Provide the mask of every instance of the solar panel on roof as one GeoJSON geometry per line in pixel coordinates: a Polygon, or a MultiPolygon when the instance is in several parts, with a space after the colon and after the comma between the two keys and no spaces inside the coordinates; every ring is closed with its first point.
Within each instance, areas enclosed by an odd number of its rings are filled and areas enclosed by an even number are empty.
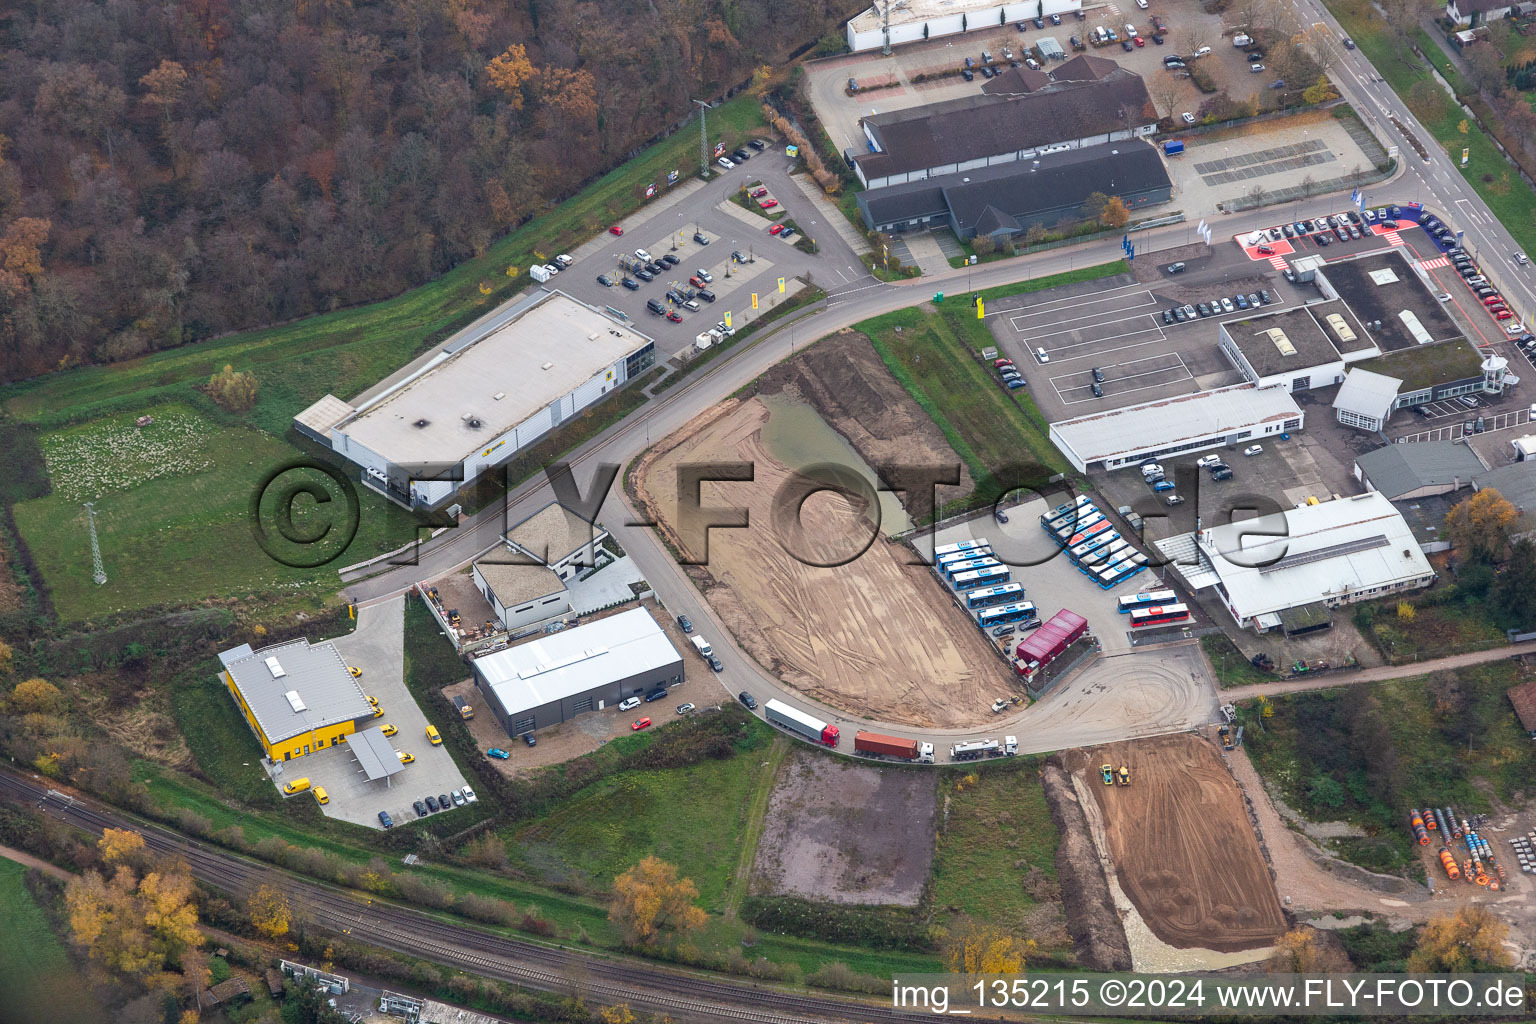
{"type": "Polygon", "coordinates": [[[1258,572],[1265,574],[1336,557],[1386,546],[1389,542],[1385,535],[1377,535],[1370,537],[1353,540],[1310,551],[1284,557],[1272,565],[1260,567],[1258,572]]]}

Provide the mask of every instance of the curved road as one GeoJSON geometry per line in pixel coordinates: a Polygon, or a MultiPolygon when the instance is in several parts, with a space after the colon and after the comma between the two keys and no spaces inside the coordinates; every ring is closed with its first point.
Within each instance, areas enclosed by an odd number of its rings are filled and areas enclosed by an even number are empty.
{"type": "MultiPolygon", "coordinates": [[[[568,457],[579,484],[587,490],[600,465],[625,466],[654,440],[667,436],[789,355],[798,346],[867,318],[916,304],[933,291],[992,287],[1120,259],[1119,244],[1108,240],[893,284],[853,284],[831,292],[826,301],[749,339],[742,347],[654,399],[644,410],[595,437],[568,457]]],[[[1168,647],[1151,659],[1143,652],[1102,660],[1081,672],[1069,685],[1016,716],[971,729],[921,731],[945,761],[949,742],[1017,734],[1022,752],[1044,751],[1139,735],[1178,731],[1213,721],[1219,700],[1202,655],[1192,644],[1182,650],[1168,647]]],[[[1334,76],[1343,94],[1366,120],[1381,126],[1399,144],[1401,169],[1393,181],[1371,189],[1373,202],[1420,200],[1466,233],[1466,244],[1484,254],[1483,267],[1520,311],[1536,313],[1536,297],[1525,271],[1508,258],[1517,246],[1444,154],[1435,149],[1424,162],[1389,121],[1394,117],[1429,145],[1433,140],[1357,51],[1342,51],[1334,76]]],[[[517,522],[555,498],[548,481],[539,476],[514,489],[503,508],[486,510],[420,547],[419,564],[398,566],[363,579],[361,572],[344,579],[349,598],[365,604],[405,592],[416,583],[461,567],[497,542],[504,523],[517,522]]],[[[652,532],[638,523],[617,485],[601,504],[600,518],[635,561],[671,613],[686,615],[719,638],[731,636],[652,532]]],[[[730,641],[714,643],[726,669],[719,681],[727,700],[743,689],[785,697],[832,722],[911,735],[919,729],[852,718],[781,685],[730,641]]],[[[1177,225],[1142,233],[1139,248],[1147,254],[1185,242],[1190,228],[1177,225]]],[[[1275,223],[1274,209],[1220,218],[1216,226],[1227,236],[1275,223]]],[[[1320,21],[1342,34],[1331,16],[1315,3],[1290,0],[1305,21],[1320,21]]],[[[698,191],[695,202],[717,202],[731,186],[719,180],[698,191]]],[[[1318,197],[1317,205],[1342,206],[1337,197],[1318,197]]]]}

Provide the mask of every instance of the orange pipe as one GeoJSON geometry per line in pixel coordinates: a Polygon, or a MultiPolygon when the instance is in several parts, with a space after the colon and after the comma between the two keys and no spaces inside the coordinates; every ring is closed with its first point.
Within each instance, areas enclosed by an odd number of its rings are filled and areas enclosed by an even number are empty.
{"type": "Polygon", "coordinates": [[[1439,854],[1440,859],[1449,879],[1454,880],[1460,878],[1460,871],[1456,863],[1454,856],[1447,850],[1441,850],[1439,854]]]}

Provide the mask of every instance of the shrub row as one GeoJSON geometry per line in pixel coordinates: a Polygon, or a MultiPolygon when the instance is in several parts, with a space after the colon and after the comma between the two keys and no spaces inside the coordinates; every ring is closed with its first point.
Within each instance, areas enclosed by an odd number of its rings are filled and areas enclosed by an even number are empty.
{"type": "Polygon", "coordinates": [[[862,906],[844,906],[785,896],[765,896],[753,895],[744,901],[741,911],[742,919],[761,929],[857,945],[867,948],[929,951],[934,948],[934,936],[927,922],[908,911],[862,906]]]}

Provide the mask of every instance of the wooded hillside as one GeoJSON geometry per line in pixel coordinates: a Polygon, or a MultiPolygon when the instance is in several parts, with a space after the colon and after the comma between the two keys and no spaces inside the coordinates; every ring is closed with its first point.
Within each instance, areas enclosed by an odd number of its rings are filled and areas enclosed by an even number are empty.
{"type": "Polygon", "coordinates": [[[828,32],[864,4],[861,0],[407,0],[36,0],[0,14],[0,379],[14,379],[81,362],[122,359],[229,331],[394,295],[485,249],[492,239],[566,195],[689,112],[691,97],[713,97],[828,32]]]}

